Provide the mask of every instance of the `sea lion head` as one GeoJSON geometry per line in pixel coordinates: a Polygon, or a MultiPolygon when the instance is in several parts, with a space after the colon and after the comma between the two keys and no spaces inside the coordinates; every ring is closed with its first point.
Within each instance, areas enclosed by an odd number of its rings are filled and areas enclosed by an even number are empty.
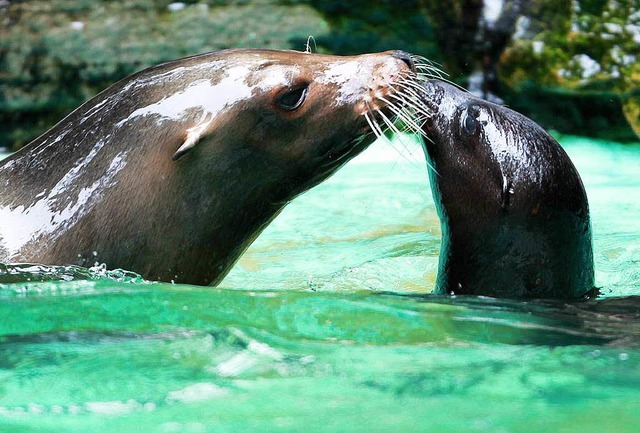
{"type": "Polygon", "coordinates": [[[187,137],[177,150],[168,148],[177,164],[198,164],[195,160],[209,161],[216,165],[215,156],[224,150],[245,158],[248,151],[251,155],[253,171],[264,169],[259,185],[264,188],[270,181],[285,189],[286,200],[323,180],[372,142],[375,137],[371,130],[371,124],[381,122],[381,116],[393,117],[386,104],[398,90],[397,84],[411,79],[415,69],[409,55],[399,51],[344,57],[292,51],[244,50],[230,50],[216,54],[214,63],[224,62],[224,67],[216,70],[215,78],[192,86],[201,86],[200,94],[209,93],[213,104],[195,108],[190,120],[193,125],[184,125],[187,137]],[[224,104],[218,103],[222,96],[224,104]]]}
{"type": "Polygon", "coordinates": [[[530,119],[508,108],[486,101],[439,80],[428,80],[423,87],[422,99],[425,116],[423,127],[425,152],[429,165],[432,190],[441,222],[443,239],[437,288],[440,293],[477,294],[516,297],[578,297],[593,288],[593,263],[588,203],[582,182],[574,165],[555,139],[530,119]]]}

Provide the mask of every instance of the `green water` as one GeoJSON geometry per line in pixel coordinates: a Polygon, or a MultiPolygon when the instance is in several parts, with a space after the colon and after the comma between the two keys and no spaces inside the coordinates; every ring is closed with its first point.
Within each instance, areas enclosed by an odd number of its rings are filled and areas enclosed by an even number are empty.
{"type": "MultiPolygon", "coordinates": [[[[568,137],[561,140],[582,174],[590,200],[595,241],[596,278],[604,297],[588,302],[515,301],[468,297],[448,298],[425,295],[434,285],[439,245],[439,227],[420,150],[410,143],[378,144],[325,183],[293,202],[256,242],[218,288],[143,283],[127,275],[80,271],[86,279],[72,279],[78,270],[52,270],[69,281],[43,281],[0,285],[0,432],[419,432],[639,432],[640,420],[640,147],[568,137]]],[[[48,279],[47,270],[12,269],[36,279],[48,279]]]]}

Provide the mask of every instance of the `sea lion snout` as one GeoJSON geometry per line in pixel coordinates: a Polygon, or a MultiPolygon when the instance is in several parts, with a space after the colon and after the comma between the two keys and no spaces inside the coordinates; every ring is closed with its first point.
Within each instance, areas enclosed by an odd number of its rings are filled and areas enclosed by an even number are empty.
{"type": "Polygon", "coordinates": [[[451,84],[438,79],[433,79],[423,82],[420,94],[420,99],[429,113],[434,115],[440,113],[450,119],[455,112],[463,105],[468,105],[474,102],[487,102],[481,100],[468,92],[451,84]]]}
{"type": "Polygon", "coordinates": [[[443,97],[445,90],[443,86],[445,84],[438,80],[429,80],[423,83],[420,95],[421,100],[425,107],[429,109],[429,111],[433,113],[436,112],[443,97]]]}

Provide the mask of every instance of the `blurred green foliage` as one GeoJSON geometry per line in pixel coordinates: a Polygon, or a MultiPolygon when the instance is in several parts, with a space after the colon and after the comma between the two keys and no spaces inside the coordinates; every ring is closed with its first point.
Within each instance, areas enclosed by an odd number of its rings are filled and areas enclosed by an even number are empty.
{"type": "Polygon", "coordinates": [[[523,38],[517,39],[505,53],[501,66],[502,77],[512,88],[528,80],[544,85],[573,89],[600,91],[605,88],[615,94],[630,91],[628,84],[635,82],[636,88],[640,75],[640,4],[635,0],[622,0],[614,2],[599,0],[577,0],[573,3],[548,0],[536,0],[534,13],[537,19],[529,25],[531,33],[535,35],[533,39],[523,38]],[[576,61],[588,57],[598,67],[592,71],[586,71],[584,62],[576,61]]]}
{"type": "Polygon", "coordinates": [[[581,131],[585,134],[621,140],[635,139],[629,126],[640,136],[640,3],[636,0],[577,0],[570,2],[558,2],[554,0],[532,0],[533,8],[531,15],[536,18],[529,23],[527,37],[516,38],[501,56],[499,72],[507,96],[513,103],[513,108],[532,110],[544,124],[562,130],[581,131]]]}
{"type": "Polygon", "coordinates": [[[13,1],[0,7],[0,147],[4,144],[17,148],[33,139],[74,108],[114,82],[140,69],[180,57],[232,47],[290,48],[303,49],[307,35],[328,33],[329,27],[315,10],[304,4],[287,5],[240,1],[185,2],[171,5],[170,1],[131,0],[125,1],[53,0],[49,1],[13,1]]]}
{"type": "MultiPolygon", "coordinates": [[[[443,65],[452,80],[465,85],[466,77],[487,62],[486,40],[479,40],[483,0],[382,0],[375,2],[360,0],[185,0],[181,2],[166,0],[0,0],[0,146],[21,147],[83,102],[121,78],[151,65],[185,56],[232,47],[248,47],[304,50],[309,36],[314,36],[313,51],[347,54],[398,49],[419,54],[443,65]]],[[[543,124],[561,131],[623,139],[633,136],[624,120],[625,114],[640,135],[640,64],[639,57],[640,19],[638,0],[531,0],[526,2],[528,22],[524,33],[509,40],[505,50],[489,54],[490,61],[496,63],[500,94],[508,104],[543,124]],[[596,72],[585,74],[586,56],[599,66],[596,72]]]]}
{"type": "Polygon", "coordinates": [[[442,61],[432,26],[422,7],[420,0],[407,0],[400,2],[392,0],[381,0],[373,2],[368,0],[341,1],[337,0],[299,0],[288,2],[292,4],[306,4],[315,9],[330,26],[330,31],[315,38],[320,48],[333,53],[345,55],[400,49],[425,56],[436,61],[442,61]]]}

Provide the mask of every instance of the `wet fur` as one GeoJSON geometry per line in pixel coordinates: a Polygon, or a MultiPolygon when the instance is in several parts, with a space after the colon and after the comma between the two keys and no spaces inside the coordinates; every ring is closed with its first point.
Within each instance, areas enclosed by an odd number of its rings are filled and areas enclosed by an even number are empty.
{"type": "MultiPolygon", "coordinates": [[[[393,52],[350,57],[341,57],[286,51],[252,50],[230,50],[187,58],[150,68],[125,79],[90,100],[29,145],[0,163],[0,214],[13,217],[0,230],[0,261],[92,266],[96,262],[137,272],[149,279],[198,284],[214,284],[220,281],[246,248],[281,210],[297,195],[323,181],[374,140],[383,121],[397,115],[384,107],[398,92],[400,83],[413,82],[416,74],[393,52]],[[170,96],[178,98],[194,83],[208,83],[215,88],[233,68],[250,69],[238,86],[246,85],[251,94],[225,106],[211,117],[197,104],[171,118],[152,111],[170,96]],[[352,102],[340,103],[341,84],[321,80],[323,71],[344,61],[363,71],[352,78],[338,77],[359,89],[352,102]],[[280,93],[306,82],[311,83],[305,104],[295,111],[285,112],[273,108],[280,93]],[[270,84],[282,67],[287,68],[285,88],[270,84]],[[17,238],[22,244],[10,246],[9,238],[17,238]],[[38,221],[44,214],[48,221],[38,221]],[[360,82],[368,79],[368,87],[360,82]]],[[[224,93],[210,96],[221,98],[231,97],[224,93]]],[[[232,84],[227,93],[239,90],[232,84]]]]}
{"type": "Polygon", "coordinates": [[[579,174],[566,153],[550,135],[528,118],[507,108],[485,101],[438,80],[431,80],[424,84],[422,103],[431,114],[424,119],[425,151],[430,168],[431,187],[442,226],[442,242],[436,292],[442,294],[468,294],[518,298],[575,298],[583,296],[594,287],[594,272],[592,238],[587,197],[579,174]],[[471,134],[465,126],[466,116],[473,115],[475,128],[471,134]]]}

